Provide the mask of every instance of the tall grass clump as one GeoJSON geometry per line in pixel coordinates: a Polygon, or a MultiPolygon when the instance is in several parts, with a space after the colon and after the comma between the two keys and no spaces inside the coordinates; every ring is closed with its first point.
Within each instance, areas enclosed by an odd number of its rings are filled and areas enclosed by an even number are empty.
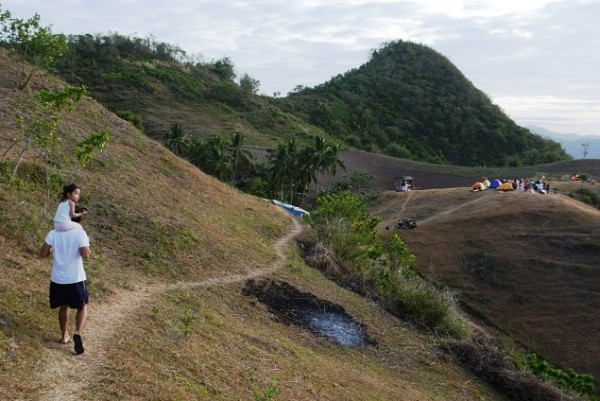
{"type": "Polygon", "coordinates": [[[377,232],[377,227],[381,219],[377,216],[370,216],[366,210],[366,203],[363,198],[345,191],[322,196],[317,199],[317,208],[308,221],[316,234],[316,238],[304,240],[308,263],[326,270],[344,283],[351,283],[351,287],[374,298],[394,315],[407,319],[437,334],[461,338],[467,334],[465,324],[455,316],[454,299],[449,292],[435,288],[418,275],[415,268],[415,259],[399,236],[394,235],[386,242],[382,241],[377,232]]]}

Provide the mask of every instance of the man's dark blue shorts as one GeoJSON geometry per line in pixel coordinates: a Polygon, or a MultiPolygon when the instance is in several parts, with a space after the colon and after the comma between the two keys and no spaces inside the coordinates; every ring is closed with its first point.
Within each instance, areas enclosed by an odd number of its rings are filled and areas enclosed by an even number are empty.
{"type": "Polygon", "coordinates": [[[50,294],[49,299],[51,308],[55,308],[64,305],[69,305],[70,308],[77,309],[81,309],[84,305],[88,303],[88,294],[85,281],[72,284],[57,284],[51,281],[50,286],[50,294]]]}

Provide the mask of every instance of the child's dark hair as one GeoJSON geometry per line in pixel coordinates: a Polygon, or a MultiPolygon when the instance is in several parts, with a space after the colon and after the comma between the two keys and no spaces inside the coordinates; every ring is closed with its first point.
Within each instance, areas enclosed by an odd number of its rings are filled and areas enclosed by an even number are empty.
{"type": "Polygon", "coordinates": [[[73,183],[69,185],[63,187],[63,191],[60,200],[60,202],[62,202],[68,199],[68,194],[73,193],[76,189],[80,189],[81,188],[77,185],[73,183]]]}

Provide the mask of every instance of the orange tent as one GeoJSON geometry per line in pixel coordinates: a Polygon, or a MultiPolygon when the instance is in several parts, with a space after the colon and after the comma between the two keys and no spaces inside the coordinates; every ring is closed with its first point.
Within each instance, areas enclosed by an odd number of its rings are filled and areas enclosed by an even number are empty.
{"type": "Polygon", "coordinates": [[[497,191],[512,191],[514,190],[512,182],[506,182],[497,187],[497,191]]]}

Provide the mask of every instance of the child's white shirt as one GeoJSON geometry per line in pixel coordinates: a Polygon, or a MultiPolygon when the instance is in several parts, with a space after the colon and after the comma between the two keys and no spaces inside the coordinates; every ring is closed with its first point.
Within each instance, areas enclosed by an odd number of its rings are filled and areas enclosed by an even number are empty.
{"type": "Polygon", "coordinates": [[[59,203],[54,219],[55,224],[56,223],[62,223],[66,222],[71,221],[69,200],[65,200],[65,201],[59,203]]]}

